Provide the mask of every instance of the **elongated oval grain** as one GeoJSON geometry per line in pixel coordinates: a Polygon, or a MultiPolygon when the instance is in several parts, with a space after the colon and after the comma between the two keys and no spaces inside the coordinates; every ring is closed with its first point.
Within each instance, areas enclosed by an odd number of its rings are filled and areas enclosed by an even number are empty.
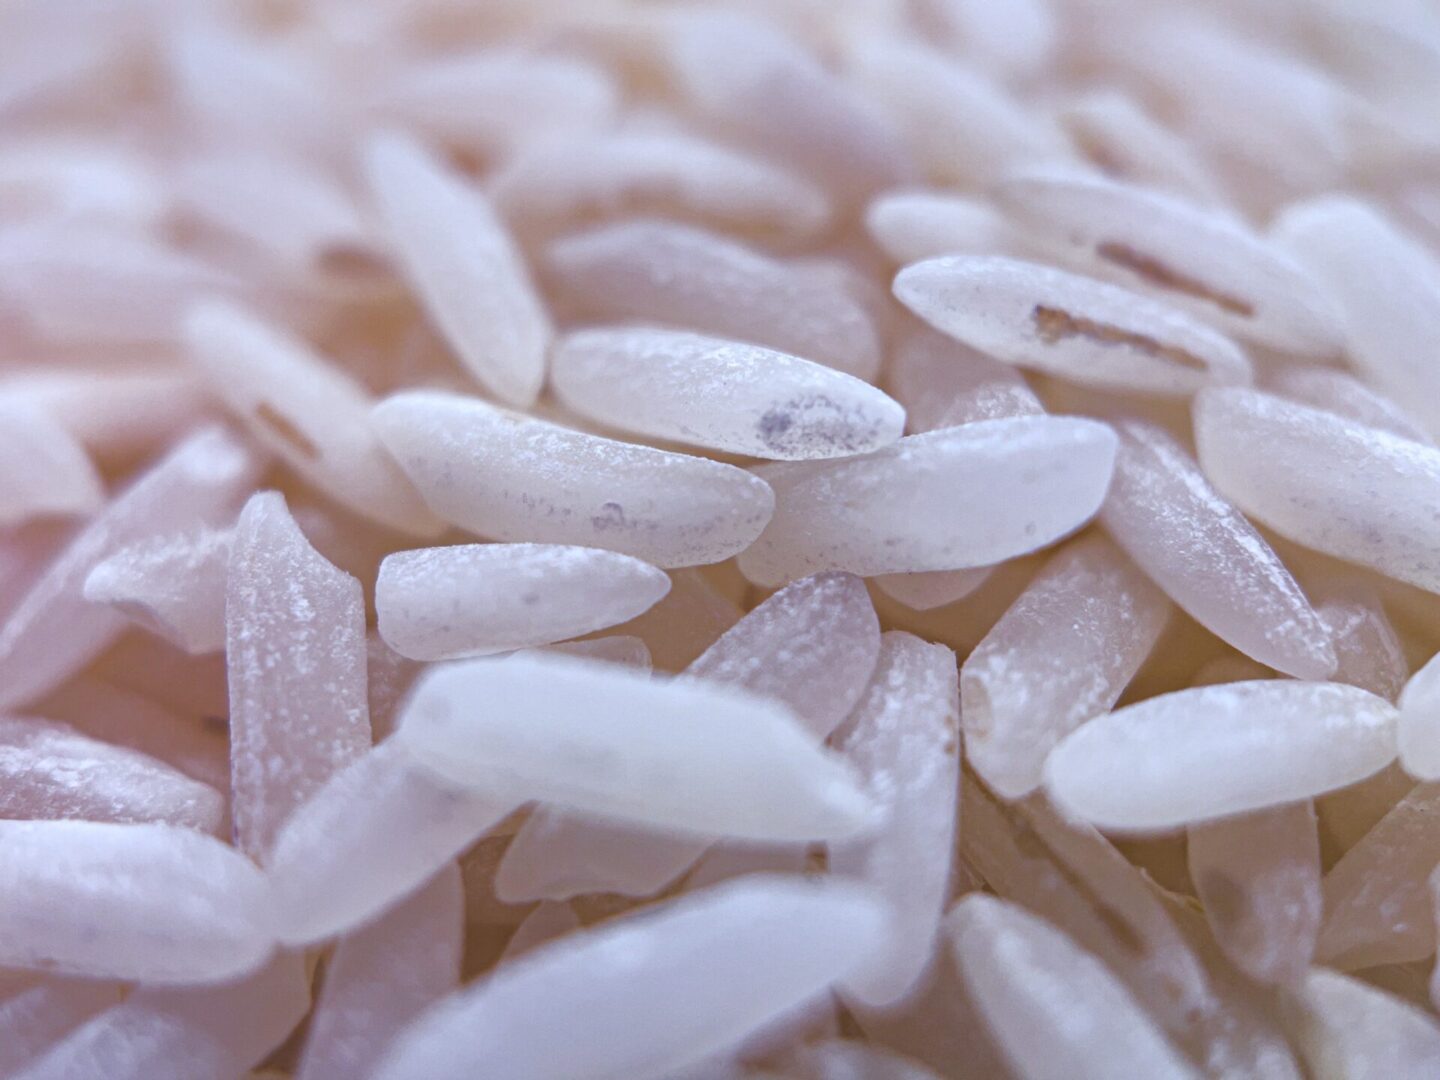
{"type": "Polygon", "coordinates": [[[579,1075],[627,1077],[631,1080],[658,1080],[727,1046],[793,1006],[807,1000],[853,968],[881,938],[884,909],[860,889],[838,884],[816,885],[781,877],[757,875],[559,940],[534,951],[424,1013],[400,1038],[375,1073],[376,1080],[437,1080],[475,1073],[524,1076],[531,1080],[568,1080],[579,1075]],[[641,1013],[653,1022],[637,1027],[626,1020],[641,1013]],[[572,1023],[579,1015],[586,1018],[582,1029],[572,1023]]]}
{"type": "Polygon", "coordinates": [[[105,498],[100,478],[81,444],[58,423],[40,410],[0,398],[0,528],[10,528],[37,517],[89,515],[100,508],[105,498]]]}
{"type": "Polygon", "coordinates": [[[431,392],[408,392],[383,401],[373,414],[381,437],[437,514],[452,523],[497,540],[569,543],[615,550],[667,568],[722,561],[749,546],[771,518],[774,495],[764,481],[732,466],[577,432],[507,412],[476,399],[431,392]]]}
{"type": "Polygon", "coordinates": [[[250,498],[235,528],[226,591],[226,654],[230,708],[233,813],[238,844],[253,857],[263,857],[287,815],[340,767],[364,752],[370,741],[366,674],[365,607],[360,583],[322,558],[304,538],[279,493],[261,492],[250,498]]]}
{"type": "Polygon", "coordinates": [[[1272,228],[1277,243],[1287,250],[1321,282],[1343,311],[1347,354],[1358,369],[1397,402],[1412,411],[1432,437],[1440,433],[1440,372],[1427,360],[1440,346],[1440,266],[1431,253],[1404,233],[1373,206],[1351,197],[1325,196],[1289,207],[1272,228]]]}
{"type": "Polygon", "coordinates": [[[872,455],[834,462],[784,463],[757,470],[777,493],[776,514],[755,544],[743,553],[739,562],[747,577],[760,584],[773,585],[822,570],[844,570],[864,575],[986,566],[1042,547],[1084,524],[1099,507],[1108,485],[1117,441],[1106,426],[1086,419],[1037,416],[984,421],[908,437],[872,455]]]}
{"type": "Polygon", "coordinates": [[[213,392],[259,442],[283,458],[299,474],[356,513],[390,527],[419,536],[434,536],[443,528],[380,444],[370,426],[371,397],[356,381],[312,352],[306,345],[236,307],[207,304],[191,312],[185,323],[190,357],[205,376],[213,392]]]}
{"type": "Polygon", "coordinates": [[[73,819],[120,822],[158,822],[185,826],[212,833],[218,830],[224,818],[225,800],[219,791],[141,753],[90,738],[59,722],[0,716],[0,817],[12,819],[73,819]]]}
{"type": "Polygon", "coordinates": [[[756,696],[694,680],[653,681],[619,667],[552,656],[532,656],[461,662],[431,672],[416,686],[397,735],[419,760],[456,783],[525,800],[536,798],[643,824],[764,840],[814,839],[848,835],[870,824],[874,809],[845,766],[814,746],[787,708],[756,696]]]}
{"type": "Polygon", "coordinates": [[[83,599],[83,584],[94,566],[116,551],[155,534],[226,523],[258,477],[262,461],[225,429],[209,428],[181,442],[117,496],[52,561],[9,614],[0,632],[0,709],[21,705],[45,695],[101,653],[124,630],[125,618],[117,612],[83,599]]]}
{"type": "Polygon", "coordinates": [[[1218,494],[1183,448],[1162,429],[1135,420],[1115,425],[1121,443],[1110,492],[1100,514],[1101,523],[1139,567],[1200,624],[1254,660],[1298,678],[1323,679],[1335,672],[1336,658],[1329,630],[1285,565],[1245,517],[1218,494]]]}
{"type": "Polygon", "coordinates": [[[1434,1017],[1395,996],[1339,973],[1316,968],[1308,975],[1297,995],[1296,1041],[1316,1080],[1343,1080],[1350,1077],[1420,1077],[1434,1075],[1440,1070],[1440,1026],[1434,1017]]]}
{"type": "Polygon", "coordinates": [[[894,630],[883,637],[874,677],[838,738],[837,749],[857,767],[880,807],[883,823],[873,835],[829,845],[829,869],[838,876],[862,880],[890,904],[892,916],[886,942],[845,980],[842,993],[872,1008],[898,1003],[914,988],[931,959],[948,890],[957,821],[960,774],[959,705],[954,652],[894,630]]]}
{"type": "Polygon", "coordinates": [[[593,318],[665,325],[761,345],[812,360],[863,379],[872,380],[880,368],[881,348],[878,331],[864,306],[834,279],[776,260],[720,234],[659,219],[615,223],[557,240],[547,249],[547,276],[561,305],[593,318]]]}
{"type": "MultiPolygon", "coordinates": [[[[879,623],[862,581],[848,574],[828,573],[796,581],[759,604],[723,634],[685,669],[688,676],[730,685],[786,704],[816,740],[825,739],[851,712],[869,682],[880,648],[879,623]]],[[[652,895],[676,879],[705,852],[713,838],[673,835],[541,805],[523,825],[502,860],[496,879],[497,896],[513,902],[538,898],[565,899],[582,892],[611,892],[634,896],[652,895]]]]}
{"type": "Polygon", "coordinates": [[[1395,756],[1396,709],[1374,695],[1354,687],[1294,680],[1265,680],[1209,686],[1162,695],[1091,721],[1062,741],[1046,761],[1047,789],[1062,809],[1103,829],[1159,830],[1304,799],[1361,780],[1384,767],[1395,756]]]}
{"type": "Polygon", "coordinates": [[[1063,737],[1089,719],[1110,709],[1151,651],[1169,619],[1170,607],[1162,594],[1102,535],[1079,539],[1053,556],[963,663],[959,682],[967,759],[988,785],[1004,798],[1018,798],[1040,786],[1045,756],[1063,737]]]}
{"type": "Polygon", "coordinates": [[[1434,657],[1408,680],[1399,698],[1400,718],[1398,732],[1401,764],[1409,774],[1421,780],[1433,781],[1440,778],[1440,663],[1434,657]]]}
{"type": "Polygon", "coordinates": [[[995,186],[995,198],[1007,213],[1058,249],[1103,275],[1142,289],[1225,330],[1267,346],[1306,355],[1327,356],[1338,353],[1344,340],[1339,312],[1313,279],[1287,255],[1246,230],[1226,214],[1194,207],[1178,197],[1085,174],[1029,171],[1010,175],[995,186]]]}
{"type": "Polygon", "coordinates": [[[946,256],[906,266],[895,278],[893,290],[899,300],[935,328],[997,358],[1077,382],[1122,391],[1169,396],[1187,396],[1210,384],[1249,383],[1252,371],[1246,355],[1228,339],[1179,310],[1117,286],[1038,264],[1000,257],[946,256]]]}
{"type": "Polygon", "coordinates": [[[1425,881],[1440,857],[1440,784],[1418,784],[1410,790],[1340,858],[1323,879],[1324,917],[1317,949],[1317,961],[1346,970],[1417,960],[1429,956],[1435,950],[1436,930],[1425,881]]]}
{"type": "Polygon", "coordinates": [[[375,595],[381,636],[395,652],[414,660],[445,660],[544,645],[623,623],[647,610],[670,590],[670,580],[664,572],[639,560],[602,549],[540,544],[463,545],[398,552],[381,562],[375,595]]]}
{"type": "Polygon", "coordinates": [[[138,987],[120,1004],[103,1011],[68,1035],[17,1075],[25,1080],[67,1080],[78,1077],[104,1077],[108,1080],[151,1080],[158,1076],[184,1077],[188,1080],[218,1080],[245,1074],[276,1050],[303,1018],[310,1007],[309,979],[303,956],[285,954],[247,978],[212,987],[138,987]]]}
{"type": "Polygon", "coordinates": [[[553,360],[552,384],[560,401],[577,413],[617,428],[741,454],[780,460],[823,459],[867,453],[894,442],[904,432],[904,409],[881,391],[860,380],[808,360],[758,346],[676,331],[618,328],[579,331],[559,342],[553,360]]]}
{"type": "Polygon", "coordinates": [[[225,594],[232,534],[229,530],[205,529],[155,538],[121,549],[95,566],[84,581],[84,597],[91,602],[110,604],[134,621],[193,654],[217,652],[225,646],[225,594]]]}
{"type": "Polygon", "coordinates": [[[1003,217],[987,202],[937,191],[902,190],[877,196],[866,209],[865,223],[868,234],[896,263],[905,264],[944,255],[1015,255],[1019,241],[1003,217]]]}
{"type": "Polygon", "coordinates": [[[744,234],[798,239],[816,233],[829,222],[831,210],[823,191],[777,166],[698,137],[676,133],[622,132],[598,135],[562,136],[537,141],[512,157],[492,179],[491,192],[502,213],[521,229],[540,231],[599,217],[651,214],[676,217],[744,234]]]}
{"type": "Polygon", "coordinates": [[[1322,907],[1319,841],[1314,808],[1308,800],[1191,827],[1187,835],[1187,864],[1217,944],[1234,965],[1250,978],[1265,984],[1292,985],[1303,977],[1310,964],[1320,926],[1322,907]]]}
{"type": "Polygon", "coordinates": [[[1047,1077],[1078,1076],[1124,1080],[1136,1076],[1195,1080],[1200,1074],[1174,1049],[1125,988],[1100,962],[1048,923],[1011,903],[973,892],[947,914],[946,925],[962,973],[991,1032],[1017,1075],[1036,1080],[1047,1077]]]}
{"type": "Polygon", "coordinates": [[[254,865],[234,850],[194,830],[159,824],[124,824],[72,821],[0,821],[0,890],[5,915],[0,923],[0,963],[14,967],[33,967],[89,977],[180,984],[215,982],[235,978],[260,966],[274,948],[274,912],[268,884],[254,865]],[[95,920],[103,919],[104,933],[96,933],[95,920]]]}
{"type": "Polygon", "coordinates": [[[366,151],[366,176],[395,253],[427,309],[467,368],[480,382],[510,404],[525,406],[534,402],[542,384],[551,329],[548,317],[531,283],[522,256],[483,194],[466,186],[417,145],[399,136],[374,137],[366,151]]]}
{"type": "Polygon", "coordinates": [[[287,819],[276,838],[266,866],[274,887],[278,936],[288,945],[308,945],[362,925],[410,895],[520,803],[458,788],[419,764],[393,736],[337,772],[287,819]]]}
{"type": "Polygon", "coordinates": [[[300,1065],[295,1074],[298,1080],[333,1080],[364,1075],[378,1060],[391,1040],[424,1008],[458,987],[463,946],[464,894],[459,871],[452,863],[412,896],[369,925],[343,938],[328,961],[322,993],[316,1005],[300,1065]]]}
{"type": "Polygon", "coordinates": [[[1255,391],[1229,387],[1201,393],[1194,405],[1195,431],[1201,466],[1214,486],[1242,511],[1295,542],[1432,591],[1440,591],[1440,535],[1435,528],[1432,508],[1440,498],[1440,451],[1324,412],[1255,391]]]}

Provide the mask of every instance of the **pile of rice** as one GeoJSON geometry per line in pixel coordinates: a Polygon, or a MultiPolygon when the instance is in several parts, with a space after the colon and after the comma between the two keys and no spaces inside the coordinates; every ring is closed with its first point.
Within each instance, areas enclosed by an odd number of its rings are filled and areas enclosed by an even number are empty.
{"type": "Polygon", "coordinates": [[[1440,978],[1432,984],[1440,844],[1440,9],[1425,0],[728,0],[7,0],[0,16],[0,1076],[37,1080],[822,1080],[1440,1077],[1440,978]]]}

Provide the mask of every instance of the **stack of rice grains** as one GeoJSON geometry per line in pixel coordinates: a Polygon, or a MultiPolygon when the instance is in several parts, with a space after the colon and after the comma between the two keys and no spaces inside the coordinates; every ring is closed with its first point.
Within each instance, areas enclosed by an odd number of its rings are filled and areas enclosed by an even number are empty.
{"type": "Polygon", "coordinates": [[[1440,7],[1423,0],[6,0],[0,4],[0,1077],[24,1080],[1437,1080],[1440,978],[1432,982],[1440,876],[1440,7]]]}

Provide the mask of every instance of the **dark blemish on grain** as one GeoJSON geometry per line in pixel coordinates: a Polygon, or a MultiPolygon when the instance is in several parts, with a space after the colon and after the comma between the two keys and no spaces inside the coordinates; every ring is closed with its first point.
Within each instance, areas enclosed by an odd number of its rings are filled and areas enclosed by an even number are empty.
{"type": "Polygon", "coordinates": [[[604,531],[611,528],[623,528],[627,523],[624,516],[623,506],[617,502],[610,501],[601,505],[601,513],[593,516],[591,520],[594,528],[600,531],[604,531]]]}
{"type": "Polygon", "coordinates": [[[1253,306],[1244,300],[1216,291],[1203,283],[1167,266],[1159,260],[1120,243],[1106,241],[1097,246],[1097,253],[1106,260],[1131,271],[1157,287],[1180,293],[1204,300],[1234,315],[1250,318],[1255,314],[1253,306]]]}
{"type": "Polygon", "coordinates": [[[1208,365],[1202,360],[1179,348],[1162,344],[1149,336],[1132,332],[1082,317],[1073,316],[1063,310],[1037,304],[1032,311],[1032,321],[1042,341],[1052,345],[1070,337],[1080,337],[1105,345],[1126,345],[1193,370],[1208,371],[1208,365]]]}
{"type": "Polygon", "coordinates": [[[320,456],[320,448],[297,426],[267,402],[260,404],[254,411],[255,419],[267,429],[302,455],[312,460],[318,460],[320,456]]]}
{"type": "Polygon", "coordinates": [[[539,603],[540,597],[538,593],[532,592],[527,592],[521,596],[522,603],[528,606],[532,606],[539,603]]]}
{"type": "Polygon", "coordinates": [[[759,434],[766,445],[771,445],[786,434],[793,425],[794,421],[793,413],[780,409],[771,409],[760,418],[758,425],[759,434]]]}

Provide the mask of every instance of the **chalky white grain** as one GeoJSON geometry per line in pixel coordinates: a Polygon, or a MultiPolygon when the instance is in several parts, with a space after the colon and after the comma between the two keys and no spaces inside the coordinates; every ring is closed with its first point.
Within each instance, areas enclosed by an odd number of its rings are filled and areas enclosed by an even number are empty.
{"type": "Polygon", "coordinates": [[[1377,772],[1395,758],[1397,712],[1388,702],[1358,688],[1297,680],[1260,680],[1176,691],[1132,705],[1082,726],[1058,745],[1045,763],[1047,790],[1062,809],[1101,828],[1138,831],[1161,830],[1286,803],[1343,787],[1377,772]]]}
{"type": "Polygon", "coordinates": [[[84,583],[84,597],[92,602],[109,604],[139,625],[158,634],[193,655],[222,651],[225,643],[225,597],[232,533],[227,530],[204,529],[167,536],[157,536],[116,552],[92,568],[84,583]]]}
{"type": "Polygon", "coordinates": [[[1390,994],[1351,977],[1317,968],[1308,975],[1297,993],[1296,1037],[1301,1051],[1317,1080],[1341,1080],[1346,1077],[1371,1076],[1419,1077],[1433,1074],[1440,1066],[1440,1026],[1432,1015],[1390,994]]]}
{"type": "Polygon", "coordinates": [[[666,573],[640,560],[602,549],[540,544],[463,545],[398,552],[382,561],[375,587],[379,632],[389,646],[407,658],[428,661],[471,657],[549,644],[623,623],[647,610],[671,589],[666,573]]]}
{"type": "Polygon", "coordinates": [[[622,327],[578,331],[558,343],[553,360],[552,385],[560,402],[579,414],[614,428],[718,450],[776,460],[800,460],[844,457],[871,452],[896,441],[904,430],[905,410],[881,391],[856,378],[802,358],[758,346],[683,332],[622,327]]]}
{"type": "Polygon", "coordinates": [[[618,551],[665,568],[719,562],[742,551],[754,541],[772,515],[775,495],[764,481],[733,466],[579,432],[503,410],[478,399],[417,390],[398,395],[378,405],[373,417],[380,435],[437,515],[456,525],[495,540],[576,544],[618,551]]]}

